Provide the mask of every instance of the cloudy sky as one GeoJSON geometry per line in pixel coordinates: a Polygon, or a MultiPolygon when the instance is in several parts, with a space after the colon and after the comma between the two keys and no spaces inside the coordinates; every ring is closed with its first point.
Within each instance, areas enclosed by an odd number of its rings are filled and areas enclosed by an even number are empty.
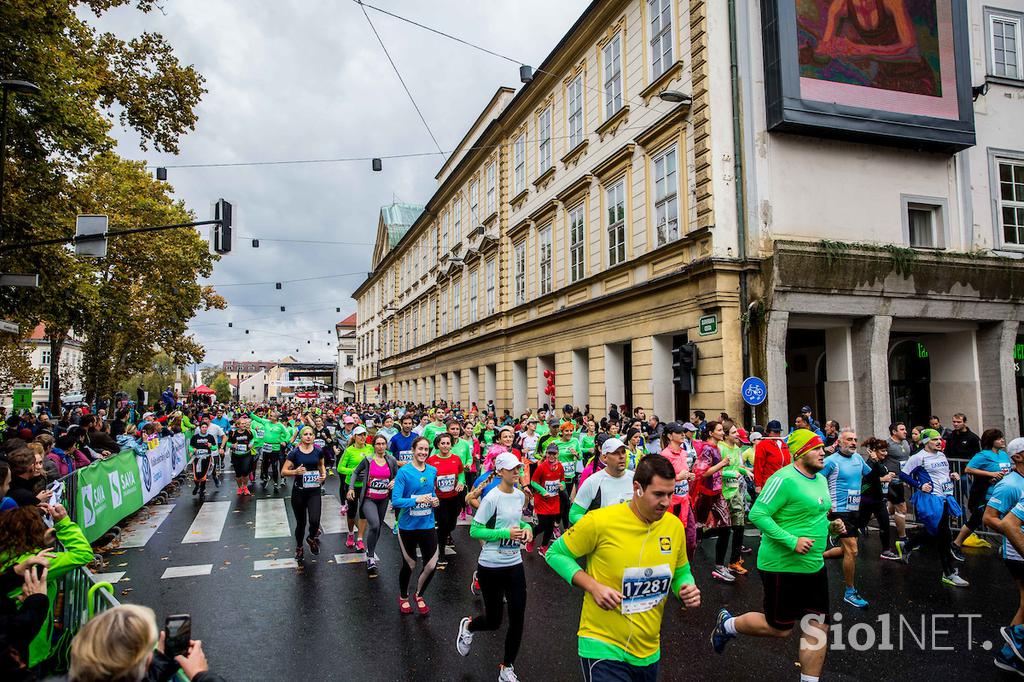
{"type": "MultiPolygon", "coordinates": [[[[127,7],[116,10],[93,23],[126,39],[147,31],[163,33],[184,63],[192,63],[205,78],[208,92],[199,106],[197,129],[182,140],[178,157],[140,151],[137,137],[128,131],[115,130],[122,156],[165,166],[378,156],[436,150],[358,5],[349,0],[167,0],[161,11],[144,14],[127,7]]],[[[423,204],[435,188],[441,156],[385,161],[384,173],[371,173],[369,162],[324,163],[203,168],[168,168],[174,191],[202,220],[211,216],[211,203],[222,196],[236,205],[234,251],[219,262],[210,281],[229,302],[228,310],[200,313],[190,326],[207,350],[207,363],[233,358],[275,360],[287,353],[309,361],[334,359],[333,325],[356,309],[351,294],[369,269],[380,206],[396,200],[423,204]],[[244,284],[327,276],[306,282],[249,285],[244,284]],[[271,239],[305,240],[313,243],[276,242],[271,239]],[[258,250],[250,246],[253,237],[261,239],[258,250]]],[[[452,150],[499,86],[520,87],[516,65],[376,12],[366,10],[444,151],[452,150]]],[[[535,66],[541,62],[588,4],[587,0],[375,0],[377,6],[535,66]]]]}

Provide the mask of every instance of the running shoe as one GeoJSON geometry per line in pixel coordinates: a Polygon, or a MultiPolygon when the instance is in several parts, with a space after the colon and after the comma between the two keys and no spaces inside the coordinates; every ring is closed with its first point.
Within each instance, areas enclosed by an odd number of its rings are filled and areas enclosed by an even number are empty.
{"type": "Polygon", "coordinates": [[[340,513],[342,516],[347,515],[348,510],[348,506],[347,503],[346,503],[341,506],[340,513]]]}
{"type": "Polygon", "coordinates": [[[250,496],[254,495],[253,494],[250,490],[248,486],[243,486],[243,490],[245,495],[250,496]]]}
{"type": "Polygon", "coordinates": [[[548,546],[543,546],[538,549],[538,553],[542,558],[546,558],[546,555],[548,550],[548,546]]]}
{"type": "Polygon", "coordinates": [[[969,582],[959,576],[958,572],[955,570],[948,575],[943,575],[942,582],[947,585],[959,587],[969,587],[969,582]]]}
{"type": "Polygon", "coordinates": [[[899,561],[900,557],[896,553],[891,550],[884,550],[880,555],[880,559],[887,560],[895,561],[899,561]]]}
{"type": "Polygon", "coordinates": [[[533,552],[534,548],[534,542],[531,540],[526,543],[525,547],[528,554],[533,552]]]}
{"type": "Polygon", "coordinates": [[[735,575],[746,575],[749,571],[743,565],[743,560],[742,558],[737,561],[728,565],[728,569],[735,575]]]}
{"type": "Polygon", "coordinates": [[[1022,662],[1024,662],[1024,626],[1018,625],[1016,626],[1005,626],[1000,628],[1000,633],[1003,638],[1014,654],[1022,662]]]}
{"type": "Polygon", "coordinates": [[[356,541],[355,546],[356,550],[361,552],[365,551],[365,547],[364,540],[360,538],[356,541]]]}
{"type": "Polygon", "coordinates": [[[403,614],[412,614],[413,612],[410,600],[399,597],[399,601],[400,611],[403,614]]]}
{"type": "Polygon", "coordinates": [[[349,549],[353,549],[355,545],[354,535],[350,532],[347,536],[346,543],[346,547],[349,549]]]}
{"type": "Polygon", "coordinates": [[[373,579],[378,577],[377,562],[372,559],[367,559],[367,572],[368,578],[373,579]]]}
{"type": "Polygon", "coordinates": [[[723,566],[716,566],[713,570],[711,574],[713,578],[724,582],[731,583],[735,581],[735,577],[727,567],[723,566]]]}
{"type": "Polygon", "coordinates": [[[443,571],[447,569],[448,565],[447,559],[439,558],[435,566],[435,570],[443,571]]]}
{"type": "Polygon", "coordinates": [[[950,543],[950,550],[951,554],[955,560],[962,563],[965,562],[965,558],[963,554],[960,546],[956,545],[956,543],[950,543]]]}
{"type": "Polygon", "coordinates": [[[860,596],[856,589],[857,588],[846,588],[844,598],[845,602],[855,607],[863,609],[867,608],[868,604],[867,600],[860,596]]]}
{"type": "Polygon", "coordinates": [[[414,593],[412,596],[412,602],[415,603],[416,607],[419,611],[421,615],[429,615],[430,609],[426,603],[420,595],[414,593]]]}
{"type": "Polygon", "coordinates": [[[318,539],[314,537],[311,538],[307,538],[307,544],[309,545],[311,552],[315,555],[320,555],[320,543],[318,539]]]}
{"type": "Polygon", "coordinates": [[[499,668],[498,682],[519,682],[519,679],[516,675],[512,666],[507,666],[501,665],[499,668]]]}
{"type": "Polygon", "coordinates": [[[906,564],[909,564],[910,557],[913,550],[909,545],[909,542],[904,540],[898,540],[895,544],[897,553],[899,560],[906,564]]]}
{"type": "Polygon", "coordinates": [[[993,661],[995,666],[1001,670],[1010,672],[1014,672],[1018,675],[1024,677],[1024,663],[1015,658],[1012,658],[1005,660],[998,656],[993,661]]]}
{"type": "Polygon", "coordinates": [[[446,546],[454,549],[456,546],[454,540],[451,536],[449,536],[446,541],[446,546]]]}
{"type": "Polygon", "coordinates": [[[301,545],[296,547],[295,554],[295,560],[298,562],[302,562],[304,558],[304,549],[301,545]]]}
{"type": "Polygon", "coordinates": [[[199,490],[199,487],[198,482],[194,487],[192,491],[192,495],[194,496],[198,494],[199,490]]]}
{"type": "Polygon", "coordinates": [[[749,554],[753,552],[753,548],[748,546],[743,545],[745,546],[741,546],[741,554],[749,554]]]}
{"type": "Polygon", "coordinates": [[[465,508],[463,508],[463,509],[460,513],[459,517],[459,521],[465,521],[467,517],[465,508]]]}
{"type": "Polygon", "coordinates": [[[469,654],[473,639],[474,634],[468,629],[471,619],[467,617],[463,617],[460,622],[456,644],[457,651],[460,655],[465,657],[469,654]]]}
{"type": "Polygon", "coordinates": [[[715,652],[719,654],[723,653],[725,647],[729,640],[736,636],[728,633],[725,629],[725,622],[733,617],[730,612],[723,608],[719,610],[716,619],[716,624],[711,636],[711,643],[715,652]]]}
{"type": "Polygon", "coordinates": [[[552,530],[553,539],[556,540],[562,535],[561,531],[557,526],[552,530]]]}
{"type": "Polygon", "coordinates": [[[474,571],[471,583],[471,594],[474,596],[478,596],[480,593],[480,587],[476,571],[474,571]]]}
{"type": "Polygon", "coordinates": [[[242,487],[238,487],[236,490],[236,495],[240,495],[239,496],[243,495],[243,491],[242,487]]]}

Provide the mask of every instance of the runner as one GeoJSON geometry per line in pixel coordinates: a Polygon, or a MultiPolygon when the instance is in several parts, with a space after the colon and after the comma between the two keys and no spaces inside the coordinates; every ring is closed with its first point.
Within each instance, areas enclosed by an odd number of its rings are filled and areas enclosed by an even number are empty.
{"type": "MultiPolygon", "coordinates": [[[[730,583],[735,581],[736,577],[726,566],[726,557],[729,547],[729,541],[733,533],[728,507],[723,495],[722,471],[728,463],[719,450],[718,445],[724,441],[725,429],[722,423],[717,421],[710,421],[706,423],[707,441],[695,443],[697,454],[693,464],[692,471],[695,477],[691,492],[693,514],[697,522],[698,543],[704,538],[712,536],[716,537],[715,550],[715,565],[711,574],[714,579],[730,583]]],[[[740,545],[733,548],[734,555],[738,558],[740,545]]]]}
{"type": "Polygon", "coordinates": [[[909,541],[896,541],[897,553],[904,563],[908,563],[913,550],[933,541],[937,542],[942,572],[942,582],[947,585],[959,587],[969,587],[969,582],[960,577],[953,565],[951,534],[949,522],[951,516],[962,516],[962,511],[954,496],[954,482],[959,480],[959,474],[950,471],[948,459],[941,450],[942,442],[940,434],[935,429],[923,429],[920,437],[922,449],[910,457],[903,465],[899,476],[903,482],[916,489],[911,499],[917,519],[923,526],[909,541]]]}
{"type": "Polygon", "coordinates": [[[340,490],[340,497],[346,517],[348,531],[345,544],[348,549],[354,548],[358,551],[364,551],[365,547],[363,538],[361,536],[356,539],[356,520],[358,509],[357,505],[347,505],[349,490],[353,487],[352,474],[356,466],[365,459],[374,455],[373,447],[366,443],[366,428],[357,425],[353,430],[348,444],[343,453],[338,465],[339,476],[343,477],[340,490]]]}
{"type": "Polygon", "coordinates": [[[465,474],[462,460],[451,453],[452,437],[448,432],[441,432],[435,438],[432,445],[438,450],[426,462],[437,470],[435,495],[440,500],[435,513],[437,521],[437,531],[439,547],[438,571],[447,568],[446,549],[449,546],[455,547],[451,534],[457,524],[459,512],[464,505],[461,495],[465,489],[465,474]]]}
{"type": "Polygon", "coordinates": [[[569,583],[585,591],[578,633],[578,648],[584,682],[620,681],[653,682],[657,680],[660,655],[660,632],[666,597],[671,591],[690,609],[700,606],[700,592],[694,583],[687,557],[684,528],[676,516],[668,514],[675,485],[675,470],[671,462],[658,455],[650,455],[641,461],[634,475],[633,496],[629,503],[610,506],[588,513],[551,546],[546,556],[547,563],[569,583]],[[586,571],[580,568],[577,560],[586,556],[586,571]]]}
{"type": "Polygon", "coordinates": [[[987,429],[981,434],[980,442],[982,450],[971,458],[964,471],[972,477],[968,502],[970,515],[954,540],[952,549],[955,558],[961,561],[965,560],[961,552],[964,541],[981,526],[983,516],[993,485],[1001,480],[1013,467],[1010,457],[1005,450],[1006,442],[1003,432],[998,429],[987,429]]]}
{"type": "MultiPolygon", "coordinates": [[[[903,422],[897,422],[889,425],[890,436],[887,442],[887,455],[884,461],[886,467],[890,472],[895,474],[897,480],[889,482],[887,494],[888,512],[893,518],[896,527],[897,539],[903,541],[907,541],[906,524],[907,505],[906,500],[906,487],[902,481],[898,480],[902,466],[910,456],[917,441],[915,437],[913,444],[907,437],[907,428],[903,422]]],[[[919,426],[914,428],[919,437],[920,431],[919,426]]]]}
{"type": "Polygon", "coordinates": [[[282,483],[280,479],[280,467],[285,455],[285,449],[295,436],[294,430],[279,420],[279,414],[271,409],[267,419],[262,419],[254,413],[250,415],[254,423],[259,425],[263,431],[262,439],[263,443],[261,471],[260,476],[263,488],[267,488],[268,482],[272,477],[274,492],[278,491],[282,483]]]}
{"type": "Polygon", "coordinates": [[[320,544],[318,538],[321,533],[321,513],[322,503],[320,489],[326,479],[326,470],[323,451],[314,444],[316,433],[314,427],[304,426],[299,433],[300,443],[287,455],[282,471],[282,476],[295,476],[295,482],[292,487],[291,505],[296,520],[295,537],[296,541],[295,560],[301,562],[304,557],[303,538],[308,520],[309,531],[305,541],[314,555],[320,555],[320,544]]]}
{"type": "MultiPolygon", "coordinates": [[[[538,464],[532,475],[531,487],[534,491],[534,501],[537,524],[533,534],[539,543],[539,554],[545,555],[554,536],[555,525],[561,520],[561,492],[565,489],[564,472],[558,457],[559,451],[556,443],[548,443],[544,459],[538,464]]],[[[527,552],[533,552],[533,542],[527,542],[527,552]]]]}
{"type": "Polygon", "coordinates": [[[825,458],[821,473],[827,479],[834,514],[843,520],[845,531],[839,537],[840,546],[831,548],[824,552],[823,557],[829,559],[841,557],[845,586],[844,601],[858,608],[867,608],[868,602],[859,593],[855,585],[856,558],[858,554],[858,544],[862,480],[873,471],[860,454],[856,452],[857,440],[856,434],[850,429],[842,429],[836,442],[838,451],[825,458]]]}
{"type": "Polygon", "coordinates": [[[627,457],[625,444],[617,438],[608,438],[601,446],[601,458],[606,467],[587,478],[577,492],[569,514],[570,522],[575,524],[587,513],[593,510],[629,501],[632,497],[634,471],[627,470],[627,457]]]}
{"type": "Polygon", "coordinates": [[[563,467],[565,478],[565,489],[560,492],[561,502],[562,524],[564,528],[568,528],[571,524],[569,513],[571,506],[570,496],[577,477],[577,462],[581,462],[582,454],[582,447],[578,439],[574,437],[574,428],[572,424],[567,422],[557,427],[558,438],[554,441],[559,450],[559,460],[563,467]]]}
{"type": "Polygon", "coordinates": [[[744,460],[744,447],[750,444],[745,432],[729,421],[724,441],[719,444],[719,450],[727,463],[722,472],[722,495],[728,509],[732,544],[728,567],[729,571],[735,575],[744,575],[748,573],[742,557],[746,504],[746,478],[752,474],[752,470],[747,467],[744,460]]]}
{"type": "Polygon", "coordinates": [[[690,500],[690,485],[696,476],[690,472],[687,453],[683,448],[686,437],[685,433],[687,426],[693,427],[689,423],[680,425],[677,421],[665,425],[662,436],[662,456],[669,460],[676,472],[674,490],[672,500],[672,513],[680,519],[684,526],[686,538],[686,545],[688,556],[693,556],[697,545],[697,527],[690,500]]]}
{"type": "Polygon", "coordinates": [[[236,419],[233,428],[227,436],[227,441],[231,454],[231,460],[236,479],[237,491],[238,496],[252,495],[248,487],[249,479],[253,465],[253,446],[256,438],[250,427],[251,421],[248,416],[243,414],[236,419]]]}
{"type": "MultiPolygon", "coordinates": [[[[212,477],[215,487],[219,488],[221,478],[220,473],[223,469],[224,463],[224,454],[226,447],[226,432],[216,420],[209,421],[209,417],[202,417],[210,422],[208,433],[215,438],[217,445],[210,454],[217,456],[213,462],[212,477]]],[[[183,414],[183,425],[186,418],[183,414]]]]}
{"type": "Polygon", "coordinates": [[[1001,627],[1000,632],[1006,643],[994,660],[995,667],[1024,676],[1024,529],[1022,525],[1024,521],[1024,438],[1015,438],[1008,444],[1007,449],[1013,468],[991,487],[983,519],[985,525],[1003,535],[1002,552],[1004,563],[1018,589],[1018,602],[1017,609],[1008,627],[1001,627]]]}
{"type": "Polygon", "coordinates": [[[509,622],[502,661],[499,667],[498,682],[514,682],[518,680],[513,667],[521,643],[526,605],[526,583],[521,550],[523,542],[532,543],[533,537],[531,526],[522,520],[522,511],[525,504],[524,492],[513,487],[520,477],[522,464],[516,456],[510,453],[503,453],[495,460],[495,470],[500,478],[498,487],[484,498],[475,516],[470,531],[470,536],[484,542],[478,561],[477,574],[484,601],[484,617],[461,619],[457,640],[457,650],[460,655],[468,656],[475,632],[497,630],[501,624],[504,602],[507,606],[509,622]]]}
{"type": "Polygon", "coordinates": [[[205,417],[200,423],[198,432],[193,435],[189,444],[194,450],[192,463],[193,467],[194,487],[192,493],[193,497],[198,494],[201,500],[205,497],[206,478],[211,468],[217,466],[213,463],[213,459],[219,448],[218,440],[209,432],[210,422],[205,417]]]}
{"type": "Polygon", "coordinates": [[[411,414],[406,413],[400,420],[400,432],[392,436],[389,442],[389,450],[398,463],[399,467],[404,466],[410,462],[412,458],[412,443],[418,436],[412,433],[413,425],[413,418],[411,414]]]}
{"type": "Polygon", "coordinates": [[[820,473],[824,465],[824,446],[821,438],[809,430],[799,429],[792,432],[787,441],[787,452],[792,453],[793,463],[780,469],[767,480],[749,514],[751,522],[762,531],[762,539],[757,564],[764,586],[764,612],[750,612],[734,617],[725,608],[719,611],[711,638],[712,647],[721,654],[729,640],[740,634],[756,637],[787,638],[797,625],[800,630],[799,663],[802,682],[818,682],[825,661],[829,616],[828,580],[823,558],[827,535],[844,531],[841,519],[829,523],[828,516],[831,506],[828,482],[820,473]]]}
{"type": "Polygon", "coordinates": [[[440,408],[436,408],[431,411],[432,421],[425,426],[422,434],[432,445],[437,435],[448,430],[443,420],[444,414],[440,408]]]}
{"type": "Polygon", "coordinates": [[[428,615],[429,609],[422,597],[433,575],[438,558],[438,547],[434,511],[440,502],[434,493],[437,470],[426,463],[430,450],[430,445],[424,437],[417,437],[412,443],[412,459],[407,466],[401,467],[396,476],[392,493],[392,503],[399,515],[397,523],[399,543],[403,561],[399,571],[400,613],[409,614],[413,612],[410,600],[409,585],[416,564],[417,548],[423,563],[423,568],[418,579],[416,591],[411,595],[421,615],[428,615]]]}
{"type": "Polygon", "coordinates": [[[313,443],[323,451],[325,463],[329,475],[334,475],[336,463],[335,438],[330,429],[326,428],[324,420],[322,416],[316,416],[313,421],[313,426],[315,435],[313,443]]]}
{"type": "MultiPolygon", "coordinates": [[[[465,480],[472,480],[475,475],[476,468],[473,456],[473,445],[471,440],[462,437],[463,431],[462,424],[453,418],[448,421],[448,432],[453,438],[452,453],[459,457],[463,465],[463,475],[465,480]]],[[[465,489],[458,494],[460,504],[459,520],[465,520],[467,509],[465,502],[466,492],[465,489]]]]}
{"type": "Polygon", "coordinates": [[[387,450],[388,440],[386,436],[378,433],[373,440],[373,456],[362,460],[355,468],[352,475],[354,485],[350,487],[347,496],[349,503],[355,505],[359,512],[361,531],[365,539],[367,572],[369,578],[376,578],[378,574],[378,557],[375,551],[387,509],[390,495],[398,469],[397,461],[387,450]]]}
{"type": "Polygon", "coordinates": [[[630,429],[626,435],[627,470],[635,471],[638,461],[647,453],[647,448],[642,444],[643,436],[640,430],[636,429],[630,429]]]}
{"type": "Polygon", "coordinates": [[[888,449],[887,441],[872,437],[861,443],[869,456],[866,461],[872,473],[863,476],[861,505],[858,520],[858,527],[866,537],[868,524],[873,515],[877,523],[882,550],[880,558],[884,560],[899,560],[898,556],[893,550],[891,538],[890,519],[887,508],[887,497],[888,487],[896,476],[884,464],[888,449]]]}

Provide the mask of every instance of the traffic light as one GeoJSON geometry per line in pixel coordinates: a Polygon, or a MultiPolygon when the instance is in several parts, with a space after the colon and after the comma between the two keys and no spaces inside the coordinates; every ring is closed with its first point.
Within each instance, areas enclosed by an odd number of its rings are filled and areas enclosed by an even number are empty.
{"type": "Polygon", "coordinates": [[[698,355],[696,343],[688,342],[672,349],[672,365],[673,381],[681,391],[695,392],[696,374],[698,355]]]}
{"type": "Polygon", "coordinates": [[[219,223],[214,226],[214,239],[213,241],[214,251],[219,254],[226,254],[231,251],[232,243],[232,204],[221,198],[215,205],[214,217],[219,223]]]}

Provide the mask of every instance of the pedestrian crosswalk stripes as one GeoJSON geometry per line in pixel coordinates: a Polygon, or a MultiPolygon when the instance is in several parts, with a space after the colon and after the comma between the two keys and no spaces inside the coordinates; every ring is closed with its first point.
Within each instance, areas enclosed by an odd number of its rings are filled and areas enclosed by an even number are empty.
{"type": "Polygon", "coordinates": [[[285,501],[281,499],[258,499],[256,505],[255,528],[255,538],[286,537],[290,535],[289,521],[285,506],[285,501]]]}
{"type": "Polygon", "coordinates": [[[162,574],[161,579],[199,576],[204,575],[208,575],[212,572],[213,564],[204,564],[200,565],[193,565],[169,567],[162,574]]]}
{"type": "Polygon", "coordinates": [[[182,544],[219,541],[232,504],[230,501],[219,501],[217,502],[207,502],[202,505],[191,526],[182,541],[182,544]]]}
{"type": "Polygon", "coordinates": [[[149,516],[143,520],[137,521],[123,531],[120,537],[120,547],[124,549],[142,547],[146,545],[173,510],[174,504],[152,506],[148,510],[149,516]]]}
{"type": "Polygon", "coordinates": [[[274,559],[272,560],[260,560],[254,561],[253,568],[254,572],[257,572],[267,570],[287,568],[296,568],[298,564],[295,559],[274,559]]]}
{"type": "Polygon", "coordinates": [[[327,494],[322,497],[322,502],[321,525],[323,534],[327,535],[341,533],[347,531],[347,525],[346,518],[341,515],[342,506],[337,497],[333,495],[327,494]]]}

